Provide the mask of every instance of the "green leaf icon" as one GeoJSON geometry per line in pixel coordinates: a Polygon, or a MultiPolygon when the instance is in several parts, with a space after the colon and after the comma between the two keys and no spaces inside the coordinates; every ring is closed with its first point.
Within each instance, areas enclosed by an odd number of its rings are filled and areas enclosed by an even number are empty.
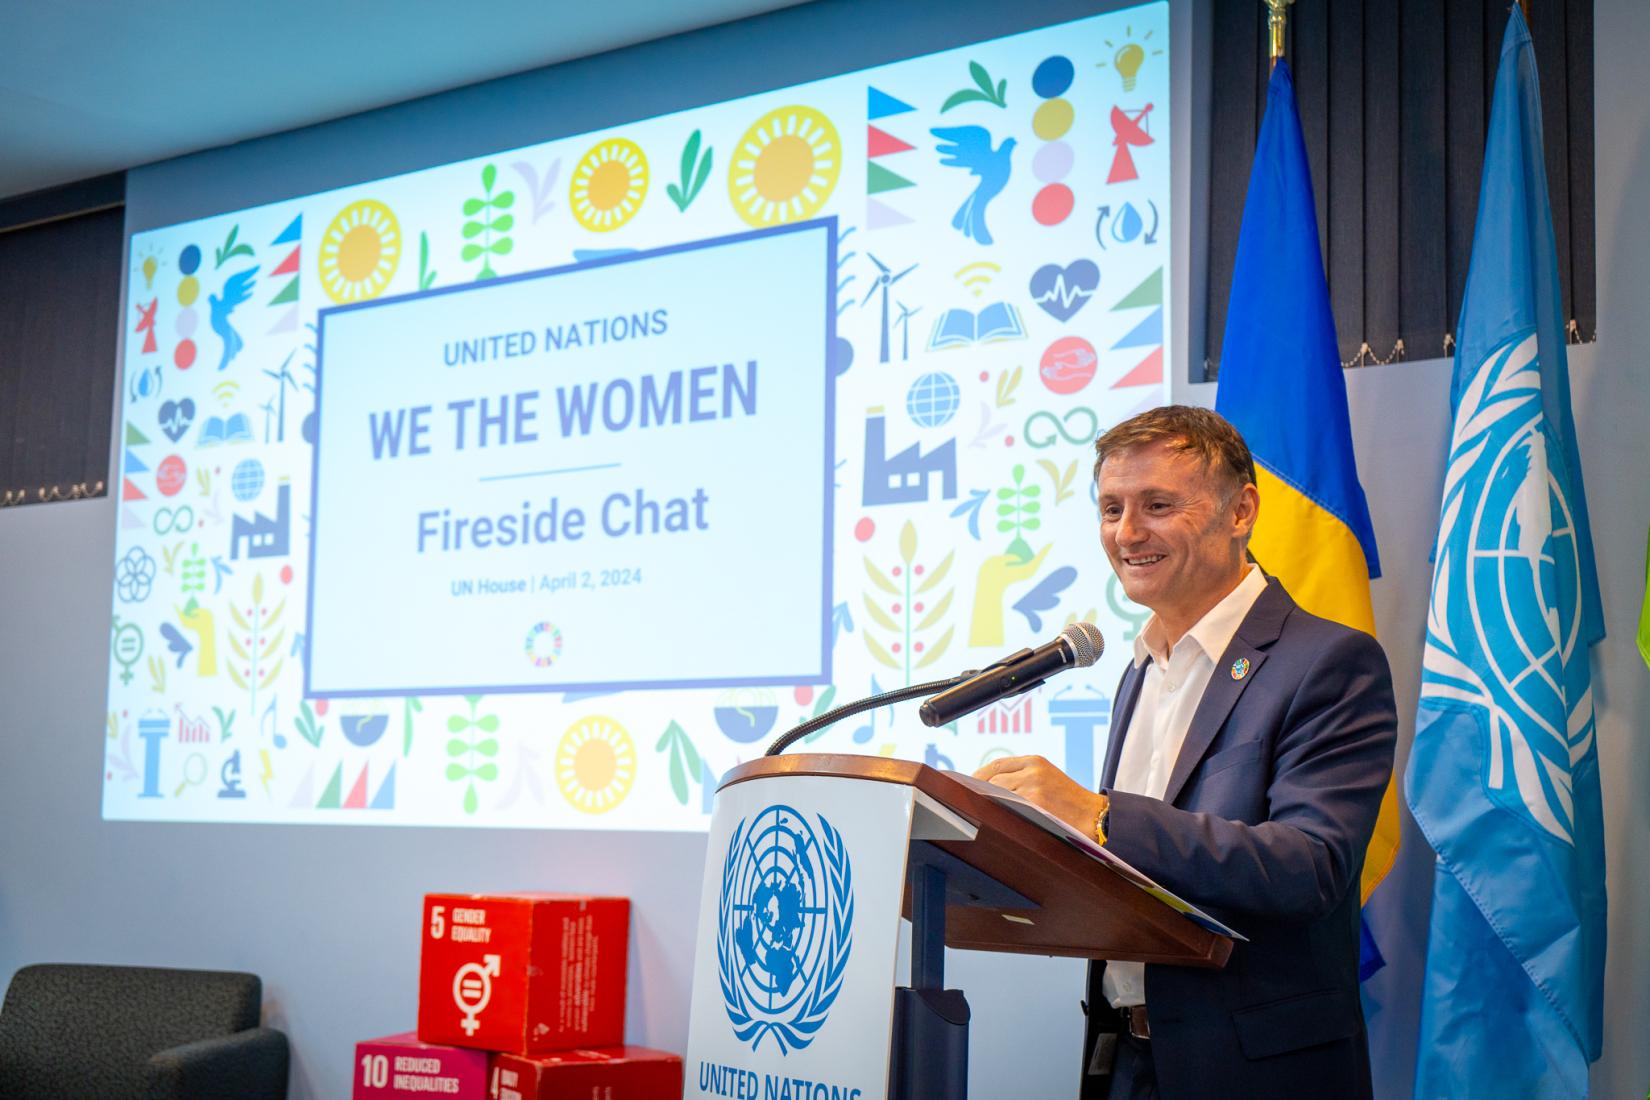
{"type": "Polygon", "coordinates": [[[669,777],[673,794],[680,804],[686,805],[688,801],[688,787],[682,758],[679,753],[671,752],[669,768],[669,777]]]}
{"type": "Polygon", "coordinates": [[[701,131],[695,130],[686,143],[683,150],[680,168],[681,176],[684,181],[691,177],[697,156],[701,138],[701,131]]]}
{"type": "Polygon", "coordinates": [[[705,183],[711,171],[713,155],[713,151],[708,149],[695,177],[689,196],[689,202],[699,192],[705,183]]]}

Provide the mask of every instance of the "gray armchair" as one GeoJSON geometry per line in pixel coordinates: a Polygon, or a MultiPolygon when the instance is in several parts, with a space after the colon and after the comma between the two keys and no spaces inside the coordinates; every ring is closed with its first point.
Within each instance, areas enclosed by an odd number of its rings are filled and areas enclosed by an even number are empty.
{"type": "Polygon", "coordinates": [[[56,964],[23,967],[14,975],[0,1010],[0,1097],[78,1100],[188,1100],[229,1097],[247,1100],[285,1100],[290,1052],[284,1033],[259,1026],[262,982],[256,975],[232,972],[56,964]]]}

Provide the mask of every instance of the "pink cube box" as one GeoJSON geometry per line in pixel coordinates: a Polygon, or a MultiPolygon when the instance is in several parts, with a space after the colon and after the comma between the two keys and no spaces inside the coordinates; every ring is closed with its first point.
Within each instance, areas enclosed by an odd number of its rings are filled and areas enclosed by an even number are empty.
{"type": "Polygon", "coordinates": [[[357,1042],[354,1073],[353,1100],[397,1100],[416,1097],[421,1100],[439,1096],[460,1100],[486,1100],[489,1052],[420,1042],[414,1031],[357,1042]]]}

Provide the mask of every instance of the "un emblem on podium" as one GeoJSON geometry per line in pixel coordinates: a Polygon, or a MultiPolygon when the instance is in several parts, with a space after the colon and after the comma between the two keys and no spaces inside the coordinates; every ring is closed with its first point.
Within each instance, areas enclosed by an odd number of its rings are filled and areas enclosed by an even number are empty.
{"type": "Polygon", "coordinates": [[[756,1050],[770,1034],[782,1055],[809,1045],[817,1035],[842,987],[851,947],[854,909],[850,860],[842,837],[823,816],[816,815],[817,830],[794,808],[776,803],[737,824],[725,855],[718,913],[717,953],[721,994],[736,1037],[756,1050]]]}

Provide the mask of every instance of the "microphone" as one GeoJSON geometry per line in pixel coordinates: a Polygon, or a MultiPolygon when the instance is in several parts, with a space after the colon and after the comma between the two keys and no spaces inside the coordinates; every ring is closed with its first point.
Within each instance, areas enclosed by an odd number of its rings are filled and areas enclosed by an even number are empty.
{"type": "Polygon", "coordinates": [[[919,712],[922,722],[929,727],[941,726],[997,701],[1027,692],[1042,684],[1049,676],[1068,668],[1092,666],[1104,651],[1104,640],[1101,632],[1092,622],[1078,621],[1066,627],[1056,639],[1034,650],[1024,649],[997,662],[961,683],[934,696],[922,705],[919,712]]]}

